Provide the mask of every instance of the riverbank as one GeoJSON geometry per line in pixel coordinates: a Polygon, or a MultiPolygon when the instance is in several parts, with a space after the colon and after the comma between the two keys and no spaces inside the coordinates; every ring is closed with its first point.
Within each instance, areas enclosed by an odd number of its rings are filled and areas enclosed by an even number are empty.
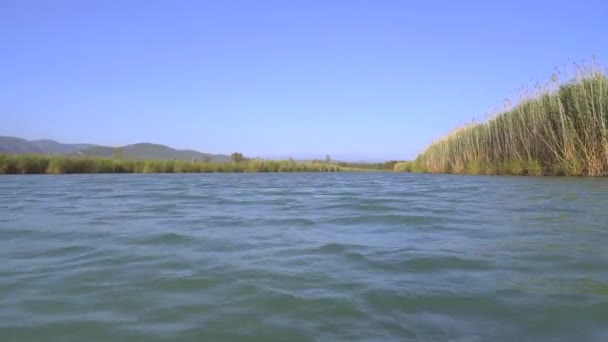
{"type": "Polygon", "coordinates": [[[499,175],[603,176],[608,174],[608,79],[606,71],[597,66],[577,67],[575,79],[560,84],[557,73],[546,87],[536,87],[532,95],[526,93],[518,104],[482,122],[474,122],[458,128],[430,145],[414,162],[396,164],[394,171],[499,175]]]}
{"type": "Polygon", "coordinates": [[[0,155],[0,174],[73,174],[78,173],[82,174],[91,173],[206,173],[229,172],[328,172],[363,171],[363,169],[341,166],[335,164],[323,162],[299,162],[288,160],[282,161],[255,159],[236,162],[213,162],[197,161],[191,162],[170,160],[166,161],[151,161],[80,157],[49,156],[43,155],[0,155]]]}

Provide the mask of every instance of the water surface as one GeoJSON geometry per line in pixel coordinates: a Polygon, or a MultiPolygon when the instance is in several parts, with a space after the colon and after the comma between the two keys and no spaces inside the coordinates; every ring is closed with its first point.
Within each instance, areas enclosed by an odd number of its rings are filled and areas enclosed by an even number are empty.
{"type": "Polygon", "coordinates": [[[449,176],[382,173],[314,174],[85,175],[41,176],[0,176],[0,336],[2,341],[218,341],[439,340],[472,341],[523,340],[608,341],[608,179],[449,176]]]}

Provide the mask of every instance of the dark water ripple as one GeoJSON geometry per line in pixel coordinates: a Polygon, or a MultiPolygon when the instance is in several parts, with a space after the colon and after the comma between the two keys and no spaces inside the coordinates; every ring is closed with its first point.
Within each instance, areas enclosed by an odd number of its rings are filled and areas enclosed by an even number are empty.
{"type": "Polygon", "coordinates": [[[400,340],[506,341],[519,340],[607,341],[608,333],[608,179],[482,177],[367,173],[359,174],[266,174],[3,176],[0,181],[0,341],[150,341],[249,340],[253,341],[400,340]]]}

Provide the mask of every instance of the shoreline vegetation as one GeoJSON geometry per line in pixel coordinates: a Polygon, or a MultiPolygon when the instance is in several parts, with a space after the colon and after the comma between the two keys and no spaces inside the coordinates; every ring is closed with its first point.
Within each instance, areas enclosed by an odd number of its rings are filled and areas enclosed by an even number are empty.
{"type": "Polygon", "coordinates": [[[576,77],[564,83],[559,81],[559,73],[554,74],[550,82],[545,86],[537,85],[533,92],[525,92],[519,102],[513,107],[507,102],[503,111],[481,122],[473,122],[457,128],[428,146],[413,162],[396,163],[393,170],[404,172],[445,173],[483,175],[581,176],[608,176],[608,72],[601,69],[595,62],[590,66],[576,66],[576,77]]]}
{"type": "Polygon", "coordinates": [[[382,163],[349,163],[332,161],[328,155],[325,160],[302,161],[288,160],[268,160],[257,158],[246,158],[240,153],[235,153],[221,161],[212,161],[209,156],[201,160],[179,160],[145,160],[124,158],[122,148],[115,148],[111,156],[36,154],[0,154],[0,174],[62,174],[85,173],[205,173],[228,172],[299,172],[390,171],[399,172],[486,175],[573,176],[608,176],[608,70],[602,69],[594,59],[592,63],[581,66],[574,63],[576,77],[567,77],[565,82],[560,81],[561,73],[556,72],[546,85],[536,84],[532,90],[522,90],[519,99],[513,107],[510,101],[506,100],[504,109],[481,121],[476,120],[455,129],[432,143],[413,161],[389,161],[382,163]]]}
{"type": "Polygon", "coordinates": [[[28,154],[14,155],[0,154],[0,174],[79,174],[102,173],[232,173],[295,172],[348,172],[381,171],[392,171],[397,161],[375,164],[335,162],[330,160],[320,161],[270,160],[245,158],[241,153],[234,153],[231,157],[231,161],[223,162],[167,160],[140,160],[78,156],[61,156],[28,154]]]}

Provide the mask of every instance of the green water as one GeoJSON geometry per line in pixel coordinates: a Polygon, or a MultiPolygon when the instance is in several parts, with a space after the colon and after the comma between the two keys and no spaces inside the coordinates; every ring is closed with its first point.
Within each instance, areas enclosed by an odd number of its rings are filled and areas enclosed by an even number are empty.
{"type": "Polygon", "coordinates": [[[247,174],[0,176],[0,341],[262,341],[405,340],[504,341],[523,340],[608,341],[608,179],[589,179],[420,175],[385,173],[350,174],[247,174]]]}

